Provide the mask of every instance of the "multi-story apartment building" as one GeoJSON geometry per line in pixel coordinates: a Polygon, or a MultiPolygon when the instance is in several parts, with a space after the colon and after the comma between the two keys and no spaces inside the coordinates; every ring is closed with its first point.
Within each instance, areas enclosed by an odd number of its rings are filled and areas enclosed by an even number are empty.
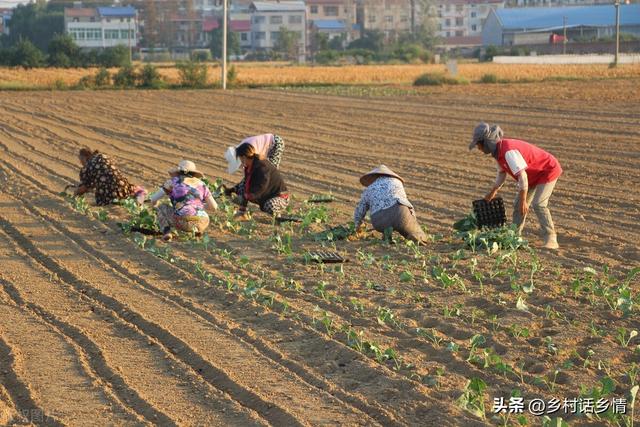
{"type": "Polygon", "coordinates": [[[354,0],[306,0],[307,14],[307,38],[310,48],[313,43],[317,33],[325,34],[329,40],[340,37],[344,46],[361,35],[356,23],[356,4],[354,0]]]}
{"type": "Polygon", "coordinates": [[[477,38],[481,37],[483,25],[491,9],[502,8],[505,4],[505,0],[440,0],[436,5],[436,13],[438,25],[437,31],[437,35],[443,38],[459,37],[472,37],[477,38]]]}
{"type": "Polygon", "coordinates": [[[65,8],[64,12],[65,30],[81,48],[103,48],[124,45],[131,47],[136,47],[138,43],[138,26],[137,11],[132,7],[108,7],[86,8],[81,7],[65,8]]]}
{"type": "Polygon", "coordinates": [[[399,33],[411,31],[411,0],[368,0],[358,2],[356,6],[356,24],[363,30],[383,31],[387,39],[395,38],[399,33]]]}
{"type": "Polygon", "coordinates": [[[296,0],[294,1],[280,1],[276,2],[254,1],[249,8],[251,16],[252,51],[272,50],[276,46],[278,38],[280,34],[280,30],[283,26],[289,31],[295,32],[297,36],[297,43],[296,56],[299,61],[304,62],[306,49],[306,7],[303,1],[296,0]]]}

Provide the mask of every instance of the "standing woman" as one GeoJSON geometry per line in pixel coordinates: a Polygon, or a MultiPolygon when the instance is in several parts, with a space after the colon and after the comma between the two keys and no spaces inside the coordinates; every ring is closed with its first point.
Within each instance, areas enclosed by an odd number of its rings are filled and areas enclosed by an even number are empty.
{"type": "Polygon", "coordinates": [[[93,151],[88,148],[82,148],[79,153],[79,159],[82,165],[80,173],[80,182],[76,188],[75,193],[76,196],[82,195],[89,191],[93,190],[95,194],[96,204],[100,206],[108,205],[117,200],[127,199],[134,196],[141,205],[147,192],[142,187],[132,185],[111,161],[107,156],[97,151],[93,151]]]}
{"type": "Polygon", "coordinates": [[[172,239],[171,231],[172,227],[185,232],[195,232],[198,236],[209,226],[209,217],[206,210],[213,211],[218,207],[207,186],[200,179],[204,175],[197,170],[195,163],[183,159],[177,167],[169,170],[170,179],[155,193],[151,197],[152,206],[156,206],[159,200],[166,196],[170,199],[172,205],[161,205],[156,208],[159,227],[163,234],[163,239],[167,241],[172,239]]]}
{"type": "Polygon", "coordinates": [[[548,207],[548,203],[558,179],[562,173],[562,169],[556,158],[549,153],[533,145],[521,140],[504,138],[502,129],[498,125],[490,126],[484,122],[477,125],[474,131],[469,149],[477,148],[486,154],[492,155],[497,163],[497,177],[494,185],[484,199],[488,201],[493,200],[504,183],[507,173],[518,182],[518,194],[514,202],[513,221],[518,227],[518,232],[521,234],[530,205],[538,218],[544,238],[544,247],[548,249],[558,249],[557,236],[552,218],[548,207]]]}
{"type": "Polygon", "coordinates": [[[405,191],[402,178],[390,169],[384,165],[380,165],[360,178],[361,184],[366,187],[354,212],[354,223],[357,230],[365,219],[366,212],[369,211],[372,224],[377,231],[382,232],[389,228],[400,233],[404,237],[418,243],[425,243],[426,235],[418,223],[413,206],[408,200],[405,191]]]}
{"type": "MultiPolygon", "coordinates": [[[[233,174],[238,170],[241,164],[238,159],[236,152],[237,148],[245,144],[250,144],[253,148],[255,153],[262,159],[268,160],[275,168],[279,168],[284,150],[284,141],[280,136],[273,134],[264,134],[245,138],[237,147],[229,147],[225,153],[225,157],[228,163],[228,173],[233,174]]],[[[235,192],[242,199],[245,184],[244,177],[241,182],[230,188],[225,188],[225,194],[228,196],[235,192]]]]}
{"type": "Polygon", "coordinates": [[[238,159],[244,168],[244,178],[242,182],[244,186],[241,190],[240,203],[240,207],[236,215],[241,219],[247,219],[246,213],[248,202],[250,201],[260,206],[261,210],[271,215],[276,215],[285,210],[289,203],[289,196],[286,185],[281,175],[278,170],[270,161],[262,159],[255,150],[254,145],[246,143],[239,146],[235,151],[238,159]]]}

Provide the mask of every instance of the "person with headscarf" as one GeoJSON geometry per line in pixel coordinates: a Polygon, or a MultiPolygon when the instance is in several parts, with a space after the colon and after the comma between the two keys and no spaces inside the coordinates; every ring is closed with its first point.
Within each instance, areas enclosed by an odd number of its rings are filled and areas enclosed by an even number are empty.
{"type": "Polygon", "coordinates": [[[550,249],[558,249],[557,236],[548,204],[558,179],[563,172],[559,162],[553,155],[529,143],[518,139],[504,138],[502,129],[496,125],[491,126],[484,122],[477,125],[473,131],[472,140],[469,146],[469,150],[478,149],[487,155],[491,155],[497,161],[497,175],[494,185],[486,195],[485,200],[490,201],[495,198],[505,181],[507,174],[518,182],[518,193],[514,202],[513,223],[517,225],[519,234],[521,233],[530,207],[534,210],[539,221],[544,238],[544,247],[550,249]]]}
{"type": "Polygon", "coordinates": [[[244,186],[239,197],[239,201],[240,207],[235,216],[242,220],[247,218],[247,207],[249,201],[259,206],[261,211],[265,212],[273,216],[279,214],[286,209],[289,203],[289,194],[283,178],[278,170],[271,162],[260,157],[251,144],[241,144],[236,150],[236,155],[244,169],[244,186]]]}
{"type": "Polygon", "coordinates": [[[201,180],[203,175],[192,161],[184,160],[175,167],[169,170],[170,179],[166,181],[160,189],[149,198],[153,207],[166,195],[170,200],[171,205],[162,204],[156,208],[158,225],[163,235],[163,240],[172,240],[171,228],[174,227],[181,231],[194,233],[198,235],[202,234],[209,225],[209,217],[206,211],[216,210],[218,206],[209,189],[201,180]]]}
{"type": "Polygon", "coordinates": [[[122,173],[107,156],[96,150],[92,150],[88,148],[82,148],[79,152],[79,159],[82,166],[79,175],[80,181],[76,188],[74,195],[79,196],[91,191],[95,193],[95,198],[97,206],[103,206],[111,204],[119,200],[123,200],[134,196],[139,204],[143,202],[146,192],[142,187],[132,185],[122,173]]]}
{"type": "Polygon", "coordinates": [[[354,212],[354,224],[356,229],[360,229],[367,213],[370,213],[371,223],[376,230],[383,233],[388,229],[396,231],[406,238],[418,243],[425,243],[426,235],[418,223],[413,206],[408,200],[405,191],[402,178],[385,165],[381,165],[360,177],[360,182],[365,188],[357,205],[354,212]]]}
{"type": "MultiPolygon", "coordinates": [[[[284,150],[284,141],[279,135],[273,134],[262,134],[245,138],[237,147],[229,147],[225,153],[225,158],[228,163],[228,173],[233,174],[240,168],[241,164],[236,154],[236,150],[242,145],[247,144],[252,146],[254,152],[259,158],[269,161],[277,170],[281,161],[284,150]]],[[[244,175],[242,181],[232,187],[224,187],[224,193],[228,196],[234,193],[242,200],[245,186],[244,175]]]]}

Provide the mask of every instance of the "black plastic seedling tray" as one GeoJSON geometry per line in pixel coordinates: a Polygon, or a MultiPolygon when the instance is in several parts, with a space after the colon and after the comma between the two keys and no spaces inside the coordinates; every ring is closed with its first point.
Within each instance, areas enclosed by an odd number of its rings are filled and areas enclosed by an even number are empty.
{"type": "Polygon", "coordinates": [[[506,214],[503,199],[498,197],[487,203],[484,199],[482,199],[473,201],[473,209],[476,219],[478,228],[494,228],[503,226],[506,222],[506,214]]]}
{"type": "Polygon", "coordinates": [[[343,263],[349,261],[346,259],[337,253],[336,252],[314,251],[307,252],[312,260],[319,263],[343,263]]]}

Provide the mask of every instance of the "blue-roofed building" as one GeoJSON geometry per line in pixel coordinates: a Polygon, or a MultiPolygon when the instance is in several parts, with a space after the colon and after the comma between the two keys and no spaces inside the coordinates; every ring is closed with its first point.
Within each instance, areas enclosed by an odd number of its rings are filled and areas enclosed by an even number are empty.
{"type": "MultiPolygon", "coordinates": [[[[611,5],[582,6],[537,8],[513,8],[492,10],[486,20],[482,32],[483,45],[508,46],[534,44],[540,44],[548,42],[552,34],[563,34],[566,29],[568,39],[597,39],[615,34],[615,7],[611,5]]],[[[622,5],[620,7],[620,32],[640,36],[640,4],[622,5]]]]}
{"type": "Polygon", "coordinates": [[[112,47],[119,45],[124,45],[131,48],[136,48],[139,40],[138,15],[136,9],[130,6],[122,7],[107,7],[87,8],[79,6],[64,9],[65,30],[75,41],[79,47],[88,49],[112,47]]]}

